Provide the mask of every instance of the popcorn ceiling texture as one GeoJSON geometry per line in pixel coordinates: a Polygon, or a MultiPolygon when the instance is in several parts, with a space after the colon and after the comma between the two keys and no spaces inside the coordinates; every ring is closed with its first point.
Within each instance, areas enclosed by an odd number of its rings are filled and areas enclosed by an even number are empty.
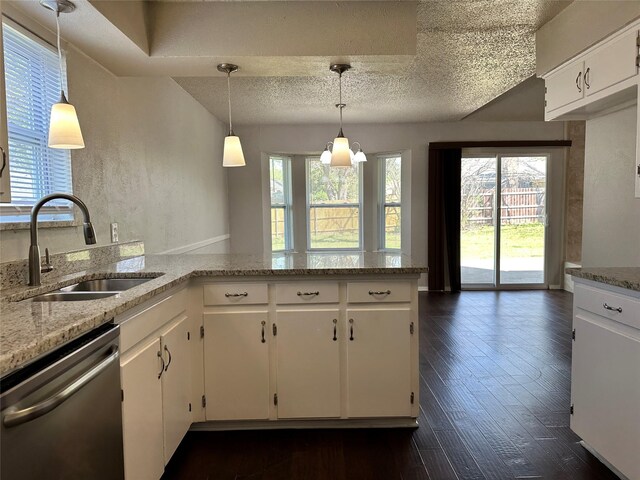
{"type": "MultiPolygon", "coordinates": [[[[374,123],[448,121],[458,120],[535,74],[535,31],[572,2],[566,1],[524,0],[486,0],[454,1],[425,1],[417,4],[417,54],[409,65],[401,67],[396,74],[368,73],[366,66],[354,64],[354,68],[343,76],[343,95],[346,102],[345,123],[374,123]]],[[[338,102],[338,76],[329,72],[327,64],[325,76],[315,77],[236,77],[232,79],[233,121],[238,124],[334,123],[339,116],[333,104],[338,102]]],[[[221,77],[175,77],[178,83],[218,118],[225,120],[227,116],[226,78],[221,77]]]]}

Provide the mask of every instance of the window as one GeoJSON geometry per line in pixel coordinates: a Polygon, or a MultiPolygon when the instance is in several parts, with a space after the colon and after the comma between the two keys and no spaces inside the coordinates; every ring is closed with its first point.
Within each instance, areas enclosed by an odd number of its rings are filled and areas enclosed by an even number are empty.
{"type": "Polygon", "coordinates": [[[292,226],[291,193],[291,160],[289,157],[275,156],[271,156],[269,160],[270,164],[270,185],[271,207],[271,231],[272,251],[289,251],[293,249],[292,226]]]}
{"type": "Polygon", "coordinates": [[[320,157],[309,157],[306,163],[307,191],[307,217],[308,249],[313,250],[328,250],[345,249],[360,250],[362,246],[361,235],[362,196],[361,187],[362,170],[359,163],[352,167],[341,168],[331,167],[320,162],[320,157]]]}
{"type": "Polygon", "coordinates": [[[380,250],[401,250],[401,155],[379,156],[380,170],[380,250]]]}
{"type": "MultiPolygon", "coordinates": [[[[61,84],[56,49],[14,24],[3,23],[3,32],[6,93],[12,203],[0,205],[0,222],[16,222],[29,221],[29,209],[42,196],[55,192],[72,193],[70,151],[47,148],[48,130],[51,105],[59,101],[61,84]]],[[[69,202],[60,200],[51,202],[41,209],[40,221],[73,220],[72,208],[69,202]]]]}

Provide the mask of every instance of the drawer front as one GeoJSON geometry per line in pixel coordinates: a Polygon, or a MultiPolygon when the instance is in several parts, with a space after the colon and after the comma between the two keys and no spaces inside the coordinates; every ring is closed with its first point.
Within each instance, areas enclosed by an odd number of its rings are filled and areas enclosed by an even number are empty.
{"type": "Polygon", "coordinates": [[[347,286],[347,298],[349,303],[378,303],[401,302],[410,302],[411,298],[411,282],[401,282],[387,281],[385,282],[365,282],[349,283],[347,286]]]}
{"type": "Polygon", "coordinates": [[[284,283],[276,284],[276,302],[279,304],[307,304],[330,303],[338,303],[339,299],[338,284],[331,282],[298,282],[296,283],[284,283]]]}
{"type": "Polygon", "coordinates": [[[128,319],[120,325],[120,346],[121,352],[125,352],[130,348],[148,336],[185,311],[187,303],[187,290],[182,290],[166,298],[128,319]]]}
{"type": "Polygon", "coordinates": [[[640,329],[640,300],[592,287],[580,284],[575,284],[574,301],[576,307],[635,328],[640,329]]]}
{"type": "Polygon", "coordinates": [[[213,284],[204,286],[204,306],[223,305],[255,305],[268,303],[268,284],[260,284],[230,283],[232,284],[213,284]]]}

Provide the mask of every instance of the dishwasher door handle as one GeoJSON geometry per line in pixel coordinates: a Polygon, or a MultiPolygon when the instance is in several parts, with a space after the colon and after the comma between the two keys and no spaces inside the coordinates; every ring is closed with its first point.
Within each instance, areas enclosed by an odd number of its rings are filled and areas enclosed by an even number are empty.
{"type": "Polygon", "coordinates": [[[14,407],[9,407],[5,412],[3,419],[3,424],[7,427],[13,427],[28,422],[44,415],[53,410],[63,403],[74,394],[99,375],[115,361],[118,357],[118,347],[113,347],[112,352],[108,357],[102,360],[71,383],[58,391],[45,400],[34,405],[20,410],[14,407]]]}

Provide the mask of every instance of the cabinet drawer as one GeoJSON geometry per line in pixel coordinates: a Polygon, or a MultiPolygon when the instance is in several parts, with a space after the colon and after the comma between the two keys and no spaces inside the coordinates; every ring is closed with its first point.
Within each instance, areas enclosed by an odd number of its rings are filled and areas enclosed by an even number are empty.
{"type": "Polygon", "coordinates": [[[580,284],[575,284],[574,301],[576,307],[627,325],[635,328],[640,329],[640,300],[592,287],[580,284]],[[611,308],[606,308],[605,305],[611,308]]]}
{"type": "Polygon", "coordinates": [[[409,302],[411,299],[411,282],[401,282],[387,281],[385,282],[365,282],[349,283],[347,286],[347,298],[349,303],[370,303],[409,302]]]}
{"type": "Polygon", "coordinates": [[[186,290],[181,290],[144,310],[125,321],[120,326],[120,348],[123,353],[143,339],[163,326],[171,320],[186,310],[186,290]]]}
{"type": "Polygon", "coordinates": [[[240,304],[245,305],[268,304],[268,288],[267,284],[255,284],[233,283],[231,284],[213,284],[204,286],[204,305],[233,305],[240,304]]]}
{"type": "Polygon", "coordinates": [[[281,283],[276,285],[276,300],[278,304],[307,304],[330,303],[336,303],[339,301],[338,284],[331,282],[298,282],[296,283],[281,283]]]}

